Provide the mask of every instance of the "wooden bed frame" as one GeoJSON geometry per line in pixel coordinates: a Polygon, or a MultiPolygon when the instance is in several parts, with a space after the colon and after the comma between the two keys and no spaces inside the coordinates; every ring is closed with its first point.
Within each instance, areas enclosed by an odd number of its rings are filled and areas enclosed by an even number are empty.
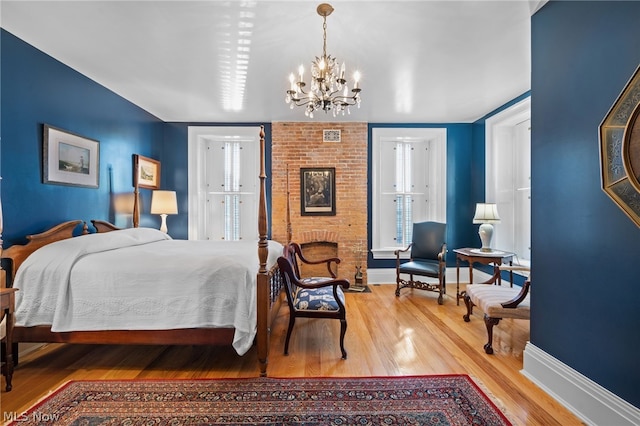
{"type": "MultiPolygon", "coordinates": [[[[190,345],[232,345],[234,328],[201,328],[162,330],[79,331],[75,332],[52,332],[50,326],[36,326],[32,327],[13,327],[13,342],[108,344],[190,345]]],[[[270,327],[272,321],[275,317],[282,302],[280,277],[276,270],[267,271],[268,245],[267,237],[268,225],[266,202],[266,187],[264,126],[260,128],[260,186],[258,224],[259,236],[258,247],[259,269],[257,276],[257,332],[256,337],[257,353],[261,376],[266,376],[268,362],[270,327]]],[[[24,260],[37,249],[49,243],[73,237],[82,223],[81,235],[89,233],[86,223],[80,220],[76,220],[60,224],[40,234],[27,236],[28,242],[24,245],[13,245],[2,253],[3,258],[11,259],[12,274],[7,281],[7,287],[11,284],[16,272],[24,260]]],[[[119,229],[106,221],[92,220],[97,232],[106,232],[119,229]]]]}

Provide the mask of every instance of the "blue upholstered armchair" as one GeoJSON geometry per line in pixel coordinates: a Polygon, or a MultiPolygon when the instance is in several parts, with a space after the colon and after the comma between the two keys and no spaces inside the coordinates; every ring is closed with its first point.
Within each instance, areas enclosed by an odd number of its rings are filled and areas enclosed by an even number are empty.
{"type": "Polygon", "coordinates": [[[439,293],[438,304],[443,304],[443,296],[446,292],[446,281],[445,277],[446,265],[446,224],[437,222],[421,222],[413,224],[413,235],[411,244],[407,248],[395,250],[396,260],[396,281],[397,285],[396,296],[400,296],[401,289],[406,287],[437,292],[439,293]],[[420,281],[413,278],[416,276],[422,276],[438,279],[437,283],[420,281]],[[408,262],[401,263],[401,253],[410,251],[410,258],[408,262]],[[408,279],[402,278],[402,276],[410,275],[408,279]]]}

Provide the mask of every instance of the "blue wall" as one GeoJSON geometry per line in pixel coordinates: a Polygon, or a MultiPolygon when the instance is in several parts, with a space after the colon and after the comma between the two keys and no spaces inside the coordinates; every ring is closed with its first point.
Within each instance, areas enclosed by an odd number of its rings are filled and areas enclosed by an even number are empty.
{"type": "MultiPolygon", "coordinates": [[[[0,34],[2,67],[1,82],[1,148],[2,196],[5,227],[3,237],[6,247],[18,242],[22,243],[24,235],[40,232],[62,221],[78,219],[88,221],[92,219],[114,220],[109,194],[132,191],[132,153],[155,157],[154,144],[158,145],[162,138],[162,121],[2,29],[0,34]],[[42,183],[42,148],[44,123],[99,141],[100,156],[99,189],[75,187],[42,183]]],[[[148,203],[149,194],[144,193],[143,202],[148,203]]]]}
{"type": "Polygon", "coordinates": [[[640,251],[640,230],[601,190],[598,127],[640,62],[640,2],[551,1],[534,15],[532,21],[532,261],[535,268],[532,296],[531,343],[636,406],[640,408],[640,338],[638,255],[640,251]]]}

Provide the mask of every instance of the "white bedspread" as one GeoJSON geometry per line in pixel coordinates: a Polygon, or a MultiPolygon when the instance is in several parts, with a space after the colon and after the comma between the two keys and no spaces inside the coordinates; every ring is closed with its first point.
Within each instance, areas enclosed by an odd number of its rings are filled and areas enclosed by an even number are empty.
{"type": "MultiPolygon", "coordinates": [[[[213,327],[234,327],[235,332],[233,345],[238,354],[243,355],[251,347],[256,331],[256,277],[258,270],[257,241],[222,242],[174,240],[158,230],[147,228],[135,228],[105,233],[80,236],[53,243],[39,249],[28,257],[19,269],[13,286],[20,289],[16,294],[16,326],[51,325],[53,332],[104,330],[152,330],[213,327]]],[[[282,252],[282,245],[269,240],[269,268],[282,252]]]]}

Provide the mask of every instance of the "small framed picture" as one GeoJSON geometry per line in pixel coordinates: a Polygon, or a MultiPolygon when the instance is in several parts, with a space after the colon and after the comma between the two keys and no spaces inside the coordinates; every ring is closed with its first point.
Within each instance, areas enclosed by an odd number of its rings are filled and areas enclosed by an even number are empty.
{"type": "Polygon", "coordinates": [[[99,141],[91,139],[45,124],[43,135],[43,183],[95,188],[99,188],[99,141]]]}
{"type": "Polygon", "coordinates": [[[136,154],[133,157],[134,165],[134,177],[133,183],[134,187],[150,189],[160,189],[160,162],[156,160],[136,154]]]}
{"type": "Polygon", "coordinates": [[[320,216],[324,215],[328,216],[336,214],[335,197],[335,168],[300,168],[301,180],[300,184],[301,192],[301,215],[313,215],[320,216]]]}

